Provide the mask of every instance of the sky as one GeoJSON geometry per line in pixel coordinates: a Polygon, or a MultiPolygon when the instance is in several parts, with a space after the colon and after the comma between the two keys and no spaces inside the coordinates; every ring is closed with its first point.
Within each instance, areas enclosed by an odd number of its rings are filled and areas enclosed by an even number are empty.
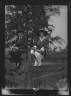
{"type": "Polygon", "coordinates": [[[68,30],[67,32],[68,28],[67,30],[67,6],[65,5],[61,5],[60,8],[60,12],[61,12],[60,16],[55,15],[57,16],[52,16],[49,22],[49,24],[53,24],[55,27],[53,32],[52,35],[54,37],[58,35],[59,36],[65,40],[65,44],[64,42],[63,46],[60,47],[64,49],[67,44],[68,39],[67,41],[68,38],[67,37],[68,30]]]}

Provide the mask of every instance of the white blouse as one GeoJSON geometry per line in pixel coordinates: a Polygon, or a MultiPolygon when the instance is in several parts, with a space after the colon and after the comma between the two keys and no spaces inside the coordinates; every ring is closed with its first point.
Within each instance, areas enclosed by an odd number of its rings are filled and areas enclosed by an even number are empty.
{"type": "Polygon", "coordinates": [[[43,37],[39,37],[40,41],[42,41],[47,37],[45,36],[43,37]]]}

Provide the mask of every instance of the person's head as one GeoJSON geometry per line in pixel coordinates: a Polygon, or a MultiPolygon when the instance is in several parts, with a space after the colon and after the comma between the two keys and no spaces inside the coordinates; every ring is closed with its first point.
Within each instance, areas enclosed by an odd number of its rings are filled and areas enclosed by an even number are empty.
{"type": "Polygon", "coordinates": [[[41,30],[40,29],[37,33],[38,36],[42,37],[47,35],[47,31],[41,30]]]}
{"type": "Polygon", "coordinates": [[[41,31],[39,34],[40,37],[43,37],[44,35],[43,31],[42,33],[41,31]]]}

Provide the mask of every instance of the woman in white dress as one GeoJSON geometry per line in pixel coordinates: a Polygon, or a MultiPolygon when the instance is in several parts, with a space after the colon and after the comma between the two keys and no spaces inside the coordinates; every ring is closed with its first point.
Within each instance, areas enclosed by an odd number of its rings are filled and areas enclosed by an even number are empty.
{"type": "Polygon", "coordinates": [[[34,66],[41,66],[41,61],[44,56],[46,52],[46,50],[48,43],[48,35],[47,31],[41,30],[40,29],[37,33],[38,37],[39,38],[34,41],[34,45],[31,50],[30,53],[35,56],[34,62],[35,60],[34,66]]]}

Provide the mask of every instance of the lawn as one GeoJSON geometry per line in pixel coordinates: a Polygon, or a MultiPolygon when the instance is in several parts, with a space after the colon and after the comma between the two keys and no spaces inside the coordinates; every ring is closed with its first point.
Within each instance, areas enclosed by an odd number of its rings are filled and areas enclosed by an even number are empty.
{"type": "Polygon", "coordinates": [[[5,79],[6,77],[6,87],[8,84],[8,87],[15,88],[23,88],[21,89],[32,87],[33,89],[33,87],[41,89],[53,89],[57,88],[57,85],[56,85],[58,81],[63,79],[67,79],[67,58],[63,56],[62,58],[60,57],[62,56],[59,56],[61,59],[57,59],[59,58],[56,56],[55,57],[53,55],[50,59],[50,57],[42,60],[42,64],[43,65],[39,66],[34,67],[34,65],[31,70],[32,73],[31,74],[32,76],[30,81],[28,76],[29,76],[28,68],[26,71],[26,69],[28,65],[30,63],[26,61],[28,60],[24,61],[24,59],[20,59],[22,60],[21,65],[19,69],[20,70],[14,70],[15,66],[15,62],[11,62],[9,58],[11,58],[10,56],[8,59],[8,56],[5,60],[6,75],[5,79]],[[30,87],[29,84],[29,80],[30,82],[30,87]],[[66,59],[62,59],[64,57],[66,59]],[[57,57],[58,58],[54,58],[56,57],[57,57]],[[24,71],[25,69],[25,73],[24,71]]]}

